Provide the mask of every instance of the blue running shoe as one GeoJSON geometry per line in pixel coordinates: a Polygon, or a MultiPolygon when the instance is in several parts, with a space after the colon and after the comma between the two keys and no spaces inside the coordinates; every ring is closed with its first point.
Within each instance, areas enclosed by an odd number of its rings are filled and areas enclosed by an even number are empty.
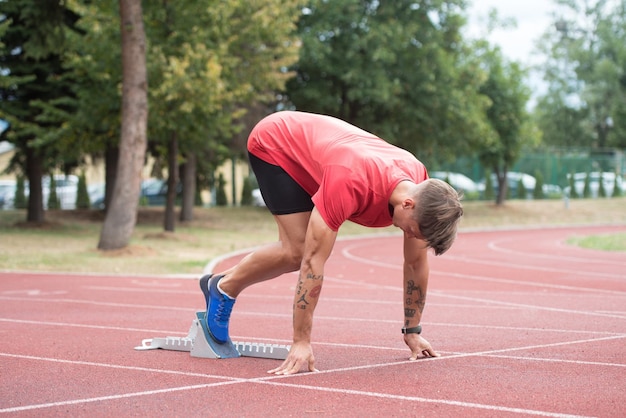
{"type": "Polygon", "coordinates": [[[229,334],[228,329],[229,321],[233,306],[236,300],[225,295],[220,292],[217,287],[218,282],[223,276],[216,276],[208,275],[200,278],[200,287],[204,294],[207,308],[206,317],[206,321],[208,329],[212,337],[218,342],[223,343],[229,341],[229,334]]]}

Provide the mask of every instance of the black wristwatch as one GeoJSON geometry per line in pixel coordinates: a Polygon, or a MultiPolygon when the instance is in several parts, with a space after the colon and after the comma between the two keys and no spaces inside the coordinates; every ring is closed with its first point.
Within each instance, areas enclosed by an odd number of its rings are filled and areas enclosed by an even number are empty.
{"type": "Polygon", "coordinates": [[[402,331],[402,334],[410,334],[414,333],[417,334],[421,334],[422,330],[422,329],[421,325],[418,325],[418,326],[410,328],[403,327],[401,331],[402,331]]]}

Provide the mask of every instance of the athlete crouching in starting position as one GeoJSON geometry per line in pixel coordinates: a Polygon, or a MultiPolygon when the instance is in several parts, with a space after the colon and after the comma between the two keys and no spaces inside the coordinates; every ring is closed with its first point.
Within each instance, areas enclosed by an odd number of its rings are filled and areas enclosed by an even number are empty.
{"type": "Polygon", "coordinates": [[[393,225],[404,231],[404,325],[402,332],[413,361],[420,356],[439,356],[421,335],[420,321],[425,302],[429,272],[427,250],[431,247],[437,256],[449,249],[456,236],[457,224],[463,212],[458,193],[445,182],[428,178],[427,169],[413,155],[365,131],[333,117],[294,111],[282,111],[268,116],[258,123],[249,136],[248,147],[250,162],[257,178],[262,195],[278,226],[279,241],[255,250],[230,269],[201,279],[200,285],[207,302],[207,322],[210,333],[219,342],[227,342],[229,319],[236,297],[250,285],[274,278],[288,272],[300,270],[293,308],[293,343],[285,362],[268,373],[281,374],[295,374],[306,366],[309,371],[317,371],[311,344],[313,315],[323,283],[324,267],[334,245],[339,227],[346,219],[368,227],[383,227],[393,225]]]}

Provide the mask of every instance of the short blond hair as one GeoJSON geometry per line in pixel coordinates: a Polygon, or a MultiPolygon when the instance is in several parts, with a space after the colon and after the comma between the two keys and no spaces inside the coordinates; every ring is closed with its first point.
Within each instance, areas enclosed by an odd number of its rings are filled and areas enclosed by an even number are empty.
{"type": "Polygon", "coordinates": [[[417,205],[414,214],[414,220],[418,223],[421,234],[429,247],[433,248],[435,255],[440,255],[446,252],[451,246],[456,238],[458,222],[463,214],[463,210],[461,202],[462,196],[451,186],[447,182],[437,179],[428,179],[423,184],[416,196],[417,205]]]}

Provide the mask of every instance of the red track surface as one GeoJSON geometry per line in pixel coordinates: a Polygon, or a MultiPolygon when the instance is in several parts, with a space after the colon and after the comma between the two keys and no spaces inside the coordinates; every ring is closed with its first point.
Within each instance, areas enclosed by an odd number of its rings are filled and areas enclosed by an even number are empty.
{"type": "MultiPolygon", "coordinates": [[[[569,236],[626,231],[626,227],[596,227],[462,233],[450,253],[432,258],[428,300],[422,322],[425,336],[443,356],[410,363],[402,338],[401,241],[399,236],[363,238],[339,241],[326,269],[323,295],[317,307],[313,339],[319,372],[277,377],[265,372],[279,364],[277,360],[246,358],[220,360],[191,358],[187,352],[133,350],[144,338],[186,335],[196,310],[202,310],[204,302],[195,280],[147,277],[116,277],[0,272],[0,412],[13,416],[270,416],[579,416],[626,417],[626,256],[622,253],[609,253],[569,247],[565,242],[569,236]]],[[[295,274],[290,274],[248,289],[240,297],[234,309],[230,327],[233,340],[290,344],[291,310],[295,274]]],[[[236,261],[238,255],[220,261],[218,270],[236,261]]]]}

